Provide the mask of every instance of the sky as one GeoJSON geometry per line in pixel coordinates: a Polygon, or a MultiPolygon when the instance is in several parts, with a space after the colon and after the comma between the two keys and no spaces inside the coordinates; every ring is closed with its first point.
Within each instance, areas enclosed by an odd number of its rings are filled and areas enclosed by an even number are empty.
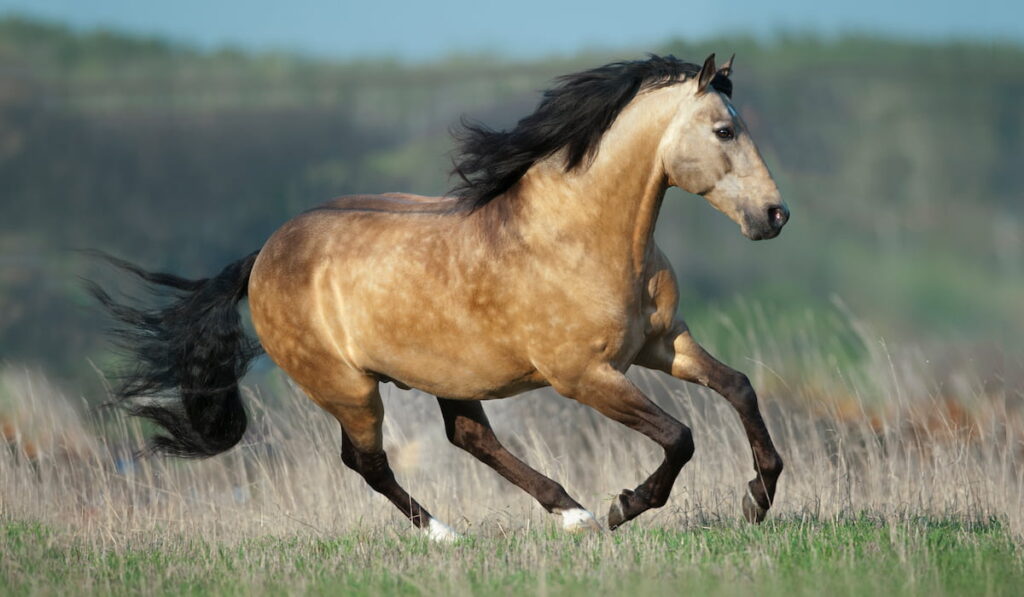
{"type": "Polygon", "coordinates": [[[329,57],[392,57],[409,61],[429,60],[460,52],[494,52],[527,59],[582,50],[649,46],[676,36],[696,40],[719,34],[745,34],[768,38],[782,31],[817,34],[826,37],[847,33],[879,33],[917,39],[962,39],[1024,42],[1024,0],[861,0],[840,2],[835,0],[731,0],[727,1],[643,0],[592,1],[522,0],[495,2],[484,0],[434,0],[413,2],[390,0],[0,0],[0,15],[14,13],[46,18],[84,30],[107,28],[161,36],[208,48],[227,46],[258,50],[281,49],[329,57]]]}

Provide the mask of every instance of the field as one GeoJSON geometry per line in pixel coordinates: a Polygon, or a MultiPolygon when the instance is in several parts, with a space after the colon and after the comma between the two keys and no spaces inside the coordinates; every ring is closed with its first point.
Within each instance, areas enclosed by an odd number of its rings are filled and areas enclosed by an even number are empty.
{"type": "Polygon", "coordinates": [[[45,527],[15,523],[6,525],[0,544],[7,555],[4,566],[10,593],[98,594],[113,595],[214,593],[219,594],[285,593],[366,595],[505,594],[638,594],[879,595],[1016,595],[1024,576],[1019,548],[999,523],[964,524],[923,519],[890,522],[864,517],[850,520],[817,521],[789,518],[750,528],[726,521],[671,530],[634,527],[611,535],[574,538],[550,530],[521,528],[472,538],[454,546],[439,546],[408,534],[377,530],[352,531],[330,538],[307,535],[250,539],[228,544],[178,537],[134,538],[117,548],[105,549],[65,540],[45,527]]]}
{"type": "MultiPolygon", "coordinates": [[[[15,594],[345,593],[350,594],[558,594],[683,592],[698,594],[1016,594],[1023,579],[1024,426],[1013,393],[973,381],[968,371],[948,371],[941,386],[913,353],[900,354],[853,320],[770,323],[772,316],[751,308],[747,320],[718,322],[755,350],[746,363],[787,466],[770,519],[758,528],[740,522],[739,503],[744,482],[751,477],[749,452],[735,415],[722,399],[647,371],[631,374],[640,386],[693,428],[698,453],[682,473],[669,504],[612,533],[566,537],[532,500],[447,443],[431,397],[388,389],[387,447],[399,478],[416,498],[468,538],[453,546],[431,545],[339,462],[336,424],[272,371],[246,394],[254,428],[241,448],[209,461],[137,460],[130,456],[143,431],[133,422],[101,413],[86,414],[43,377],[9,368],[3,375],[2,400],[23,408],[4,424],[9,446],[0,457],[0,577],[4,592],[15,594]],[[830,345],[826,338],[845,338],[845,344],[830,345]]],[[[548,391],[489,404],[492,421],[509,448],[557,480],[600,517],[619,488],[634,486],[660,458],[653,444],[548,391]]],[[[730,353],[728,333],[711,343],[730,353]]]]}

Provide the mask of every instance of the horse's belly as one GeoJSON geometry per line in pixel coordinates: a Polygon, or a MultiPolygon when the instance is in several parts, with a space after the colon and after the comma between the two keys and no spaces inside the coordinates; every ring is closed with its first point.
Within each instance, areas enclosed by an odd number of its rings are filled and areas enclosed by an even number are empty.
{"type": "Polygon", "coordinates": [[[380,373],[374,374],[382,382],[390,382],[403,389],[414,389],[433,395],[451,399],[480,400],[504,398],[549,385],[537,372],[516,377],[508,376],[504,378],[492,375],[485,376],[460,374],[443,379],[433,375],[399,374],[403,378],[396,378],[380,373]]]}
{"type": "MultiPolygon", "coordinates": [[[[527,361],[512,354],[502,345],[497,337],[475,329],[450,329],[426,334],[422,328],[394,325],[386,332],[377,327],[378,334],[362,336],[359,329],[351,329],[348,334],[358,346],[352,353],[359,366],[385,380],[393,380],[403,385],[436,395],[454,399],[480,399],[504,397],[545,385],[545,381],[527,361]]],[[[376,328],[368,326],[361,330],[371,330],[376,328]]]]}

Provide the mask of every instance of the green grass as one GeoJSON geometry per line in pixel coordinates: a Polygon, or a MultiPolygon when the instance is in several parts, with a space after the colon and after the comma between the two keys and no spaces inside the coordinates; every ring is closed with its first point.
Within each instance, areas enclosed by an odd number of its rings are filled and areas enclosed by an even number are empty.
{"type": "Polygon", "coordinates": [[[33,523],[7,522],[0,526],[0,587],[9,594],[236,594],[297,592],[328,595],[513,594],[640,594],[855,595],[984,595],[1017,594],[1024,580],[1021,547],[998,521],[971,523],[926,519],[887,522],[866,517],[832,522],[788,520],[771,522],[759,527],[724,525],[677,530],[633,528],[598,536],[570,537],[549,529],[516,531],[506,535],[470,538],[454,546],[436,546],[403,529],[366,531],[333,538],[297,537],[252,539],[228,545],[166,535],[113,539],[108,546],[85,544],[52,528],[33,523]]]}

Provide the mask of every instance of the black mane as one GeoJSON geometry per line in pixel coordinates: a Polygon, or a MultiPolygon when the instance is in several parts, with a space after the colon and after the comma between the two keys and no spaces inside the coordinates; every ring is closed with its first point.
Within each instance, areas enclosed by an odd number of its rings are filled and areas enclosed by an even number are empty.
{"type": "MultiPolygon", "coordinates": [[[[565,171],[574,170],[594,153],[601,138],[622,110],[640,91],[674,84],[696,76],[700,72],[701,66],[681,61],[671,55],[663,56],[651,55],[648,59],[612,63],[590,70],[558,77],[556,86],[544,92],[541,102],[533,113],[519,121],[512,131],[495,131],[481,124],[463,121],[461,133],[457,135],[460,149],[452,170],[462,181],[450,192],[459,198],[459,204],[472,210],[483,206],[512,187],[534,163],[566,148],[565,171]]],[[[710,85],[730,97],[733,85],[726,76],[717,73],[710,85]]]]}

